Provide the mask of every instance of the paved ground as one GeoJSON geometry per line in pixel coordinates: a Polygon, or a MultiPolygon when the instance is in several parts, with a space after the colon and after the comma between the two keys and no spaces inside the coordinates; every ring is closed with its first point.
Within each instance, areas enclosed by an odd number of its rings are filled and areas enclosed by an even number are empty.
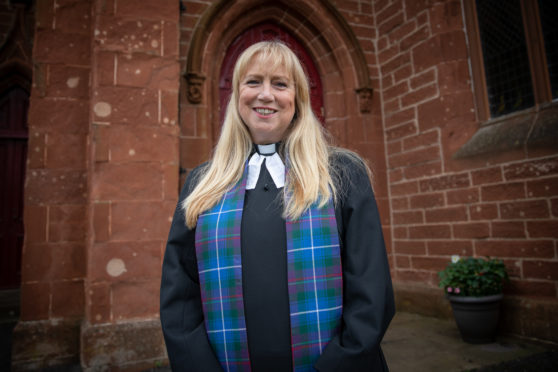
{"type": "Polygon", "coordinates": [[[386,334],[382,346],[391,372],[434,372],[438,371],[449,372],[475,371],[480,372],[508,371],[512,372],[535,371],[558,371],[558,352],[539,346],[526,343],[517,339],[501,338],[495,343],[480,345],[468,344],[462,341],[454,321],[442,320],[408,313],[398,312],[386,334]],[[509,365],[509,369],[500,369],[501,362],[515,361],[509,365]],[[526,364],[520,359],[530,356],[532,357],[526,364]],[[544,365],[547,361],[551,363],[548,370],[544,365]],[[536,365],[539,369],[525,369],[536,365]]]}
{"type": "MultiPolygon", "coordinates": [[[[398,312],[385,336],[382,346],[391,372],[466,372],[535,372],[558,371],[558,351],[549,347],[544,347],[509,338],[500,338],[496,343],[481,345],[473,345],[462,342],[454,321],[442,320],[408,313],[398,312]]],[[[15,325],[15,319],[12,314],[7,318],[0,316],[0,372],[9,371],[10,362],[11,334],[12,330],[15,325]]],[[[78,372],[82,370],[79,365],[45,368],[43,372],[78,372]]],[[[150,369],[150,371],[162,372],[171,371],[168,367],[150,369]]]]}

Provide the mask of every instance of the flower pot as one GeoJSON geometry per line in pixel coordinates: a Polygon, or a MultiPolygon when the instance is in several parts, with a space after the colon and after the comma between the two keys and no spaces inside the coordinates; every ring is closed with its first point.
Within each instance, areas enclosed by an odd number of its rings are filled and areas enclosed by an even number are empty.
{"type": "Polygon", "coordinates": [[[500,305],[504,294],[497,294],[488,296],[476,297],[448,295],[453,311],[454,317],[461,335],[465,342],[476,344],[495,342],[499,319],[500,305]]]}

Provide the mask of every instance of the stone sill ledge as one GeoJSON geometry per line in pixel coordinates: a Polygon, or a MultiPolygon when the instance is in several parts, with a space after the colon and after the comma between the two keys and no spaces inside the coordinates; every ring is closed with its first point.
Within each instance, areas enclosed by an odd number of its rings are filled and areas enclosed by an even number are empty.
{"type": "Polygon", "coordinates": [[[456,159],[463,159],[488,154],[520,149],[551,148],[558,148],[558,100],[501,117],[484,122],[470,140],[452,156],[456,159]]]}

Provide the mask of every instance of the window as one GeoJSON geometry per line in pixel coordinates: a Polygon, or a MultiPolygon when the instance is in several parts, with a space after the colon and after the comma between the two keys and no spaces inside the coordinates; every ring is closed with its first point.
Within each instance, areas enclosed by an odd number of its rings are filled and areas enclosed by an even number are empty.
{"type": "Polygon", "coordinates": [[[468,38],[477,117],[481,124],[474,136],[454,154],[453,158],[465,158],[511,150],[521,150],[539,148],[547,148],[555,152],[558,136],[558,23],[554,20],[558,12],[558,0],[463,0],[464,11],[468,38]]]}
{"type": "Polygon", "coordinates": [[[555,20],[555,16],[558,12],[558,2],[554,0],[464,0],[465,11],[468,31],[473,75],[475,86],[475,95],[479,119],[482,122],[549,102],[558,97],[558,47],[557,43],[558,24],[555,20]]]}
{"type": "Polygon", "coordinates": [[[556,16],[558,13],[558,4],[556,1],[546,0],[539,0],[539,11],[541,22],[548,67],[550,83],[551,84],[552,98],[557,100],[558,96],[558,29],[556,21],[556,16]]]}

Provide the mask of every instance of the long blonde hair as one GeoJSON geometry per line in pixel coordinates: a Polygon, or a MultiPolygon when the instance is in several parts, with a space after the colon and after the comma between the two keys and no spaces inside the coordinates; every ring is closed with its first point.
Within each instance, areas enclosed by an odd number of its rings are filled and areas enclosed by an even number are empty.
{"type": "Polygon", "coordinates": [[[190,228],[195,227],[199,215],[212,207],[223,197],[224,193],[236,184],[242,176],[245,163],[251,152],[252,146],[251,134],[239,115],[238,104],[240,82],[249,67],[254,63],[272,64],[272,68],[284,67],[290,75],[295,85],[295,116],[285,134],[280,151],[285,158],[288,171],[283,195],[284,199],[284,217],[288,219],[296,219],[309,207],[316,202],[321,206],[325,205],[330,198],[335,196],[336,188],[329,170],[329,149],[322,126],[313,113],[310,102],[309,84],[299,59],[285,44],[277,41],[263,41],[255,44],[246,49],[239,57],[233,70],[232,93],[226,111],[223,127],[212,158],[198,178],[197,184],[182,205],[185,215],[186,225],[190,228]]]}

